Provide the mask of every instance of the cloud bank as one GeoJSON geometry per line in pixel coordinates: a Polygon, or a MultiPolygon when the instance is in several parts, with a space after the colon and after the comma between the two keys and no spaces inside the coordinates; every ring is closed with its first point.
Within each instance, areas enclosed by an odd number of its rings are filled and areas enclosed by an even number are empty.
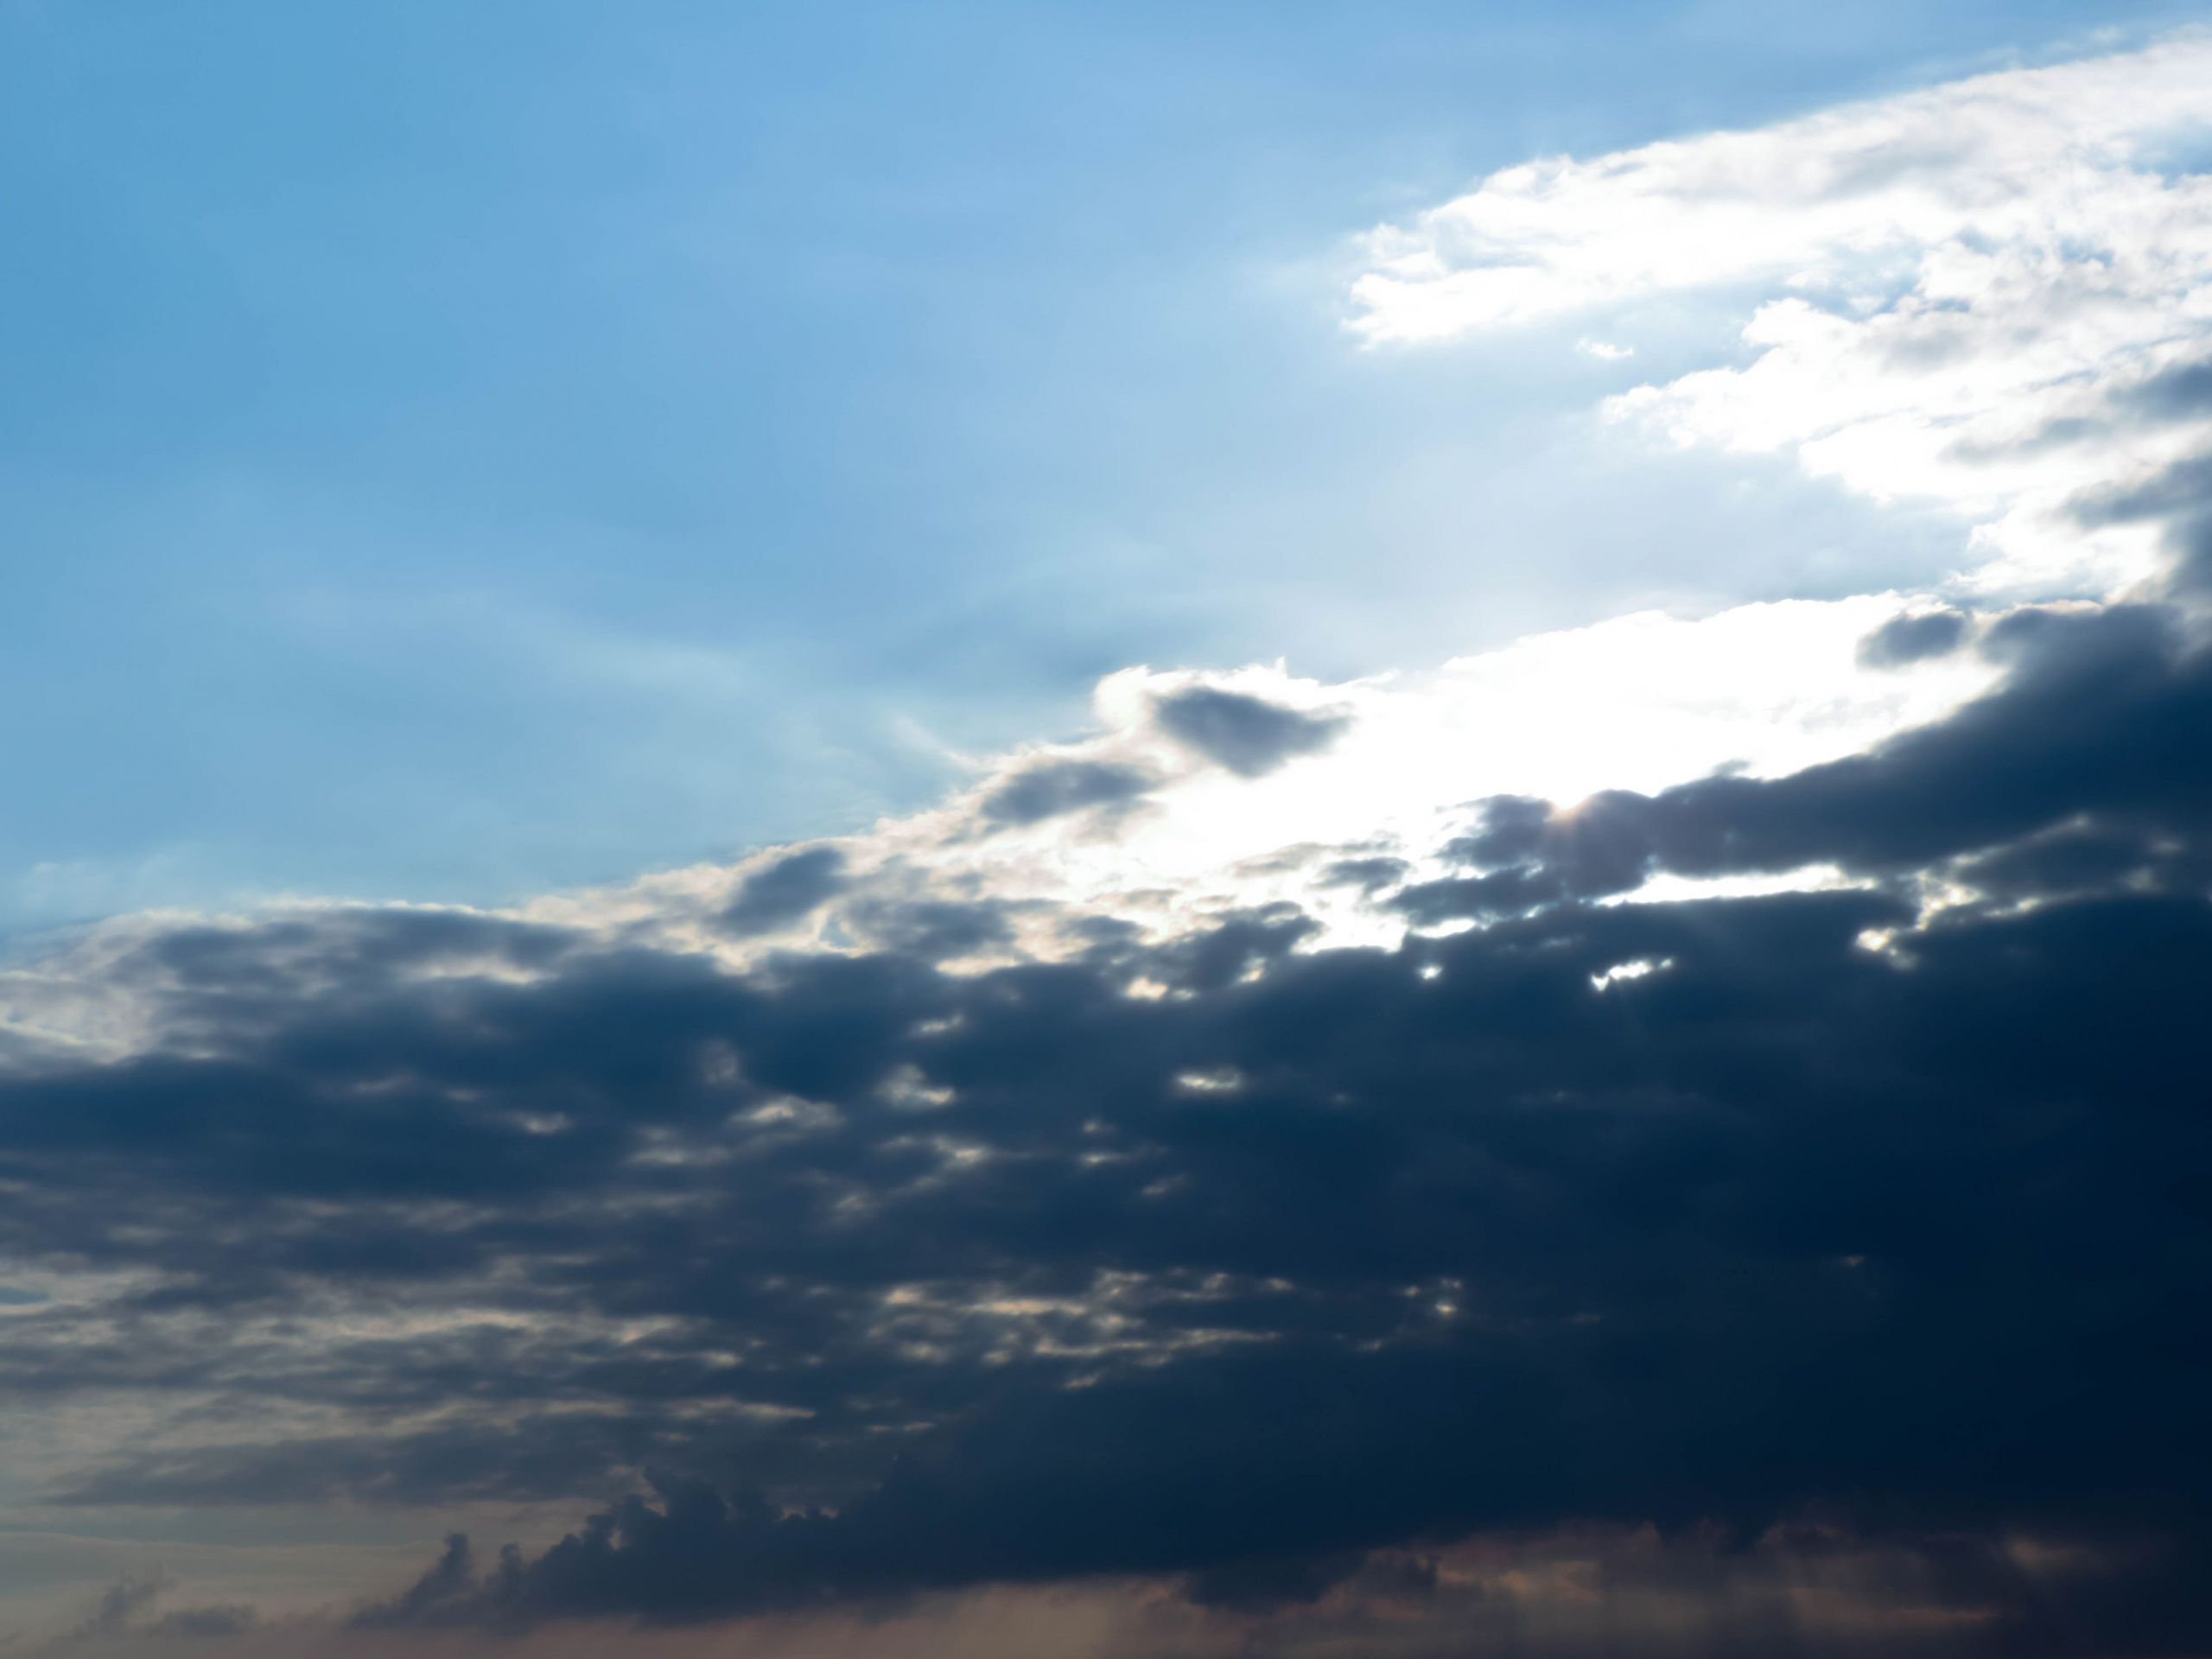
{"type": "Polygon", "coordinates": [[[1991,1579],[1962,1649],[2063,1651],[2037,1610],[2074,1595],[2174,1599],[2140,1649],[2202,1627],[2141,1534],[2202,1536],[2205,1231],[2196,988],[2212,967],[2208,879],[2212,658],[2170,607],[2016,610],[1983,625],[2004,681],[1948,720],[1822,766],[1557,806],[1515,797],[1478,804],[1439,856],[1471,872],[1370,899],[1424,924],[1393,946],[1315,948],[1316,923],[1282,903],[1161,934],[1069,911],[1059,952],[956,972],[918,946],[772,953],[744,964],[603,931],[453,912],[344,911],[149,929],[92,969],[144,1022],[127,1054],[22,1065],[0,1087],[7,1255],[39,1271],[47,1300],[13,1308],[1,1385],[23,1402],[96,1394],[171,1402],[169,1423],[57,1464],[48,1499],[61,1506],[574,1502],[648,1483],[552,1548],[486,1555],[458,1539],[416,1584],[358,1615],[364,1630],[620,1618],[679,1623],[1073,1579],[1164,1579],[1227,1618],[1344,1599],[1397,1552],[1586,1525],[1721,1529],[1736,1550],[1815,1520],[1857,1548],[1939,1553],[1948,1537],[2044,1539],[2066,1565],[1991,1579]],[[1819,861],[1865,880],[1823,890],[1606,904],[1660,872],[1725,878],[1819,861]]]}

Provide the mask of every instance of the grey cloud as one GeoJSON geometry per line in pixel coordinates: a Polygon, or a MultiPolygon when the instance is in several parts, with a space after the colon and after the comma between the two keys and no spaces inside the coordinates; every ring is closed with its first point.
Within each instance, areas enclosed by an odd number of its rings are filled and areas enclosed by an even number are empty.
{"type": "Polygon", "coordinates": [[[155,1618],[147,1617],[153,1606],[176,1587],[176,1580],[162,1570],[125,1573],[104,1592],[85,1618],[70,1630],[44,1645],[41,1651],[68,1652],[88,1649],[111,1652],[149,1641],[195,1644],[203,1641],[233,1638],[245,1634],[258,1622],[257,1610],[243,1604],[204,1605],[175,1609],[155,1618]]]}
{"type": "Polygon", "coordinates": [[[1094,808],[1126,805],[1149,791],[1156,780],[1140,768],[1116,763],[1081,760],[1054,760],[1033,763],[1005,779],[984,796],[980,808],[984,818],[995,825],[1020,827],[1094,808]]]}
{"type": "Polygon", "coordinates": [[[748,875],[720,918],[725,931],[740,937],[769,932],[804,920],[847,887],[846,856],[836,847],[817,846],[790,853],[748,875]]]}
{"type": "Polygon", "coordinates": [[[2162,539],[2172,562],[2169,582],[2177,593],[2201,595],[2212,588],[2212,455],[2198,454],[2177,461],[2145,481],[2118,488],[2090,492],[2073,501],[2072,514],[2077,523],[2092,529],[2111,524],[2151,523],[2160,524],[2162,539]]]}
{"type": "Polygon", "coordinates": [[[1412,868],[1406,861],[1394,856],[1372,855],[1334,860],[1325,867],[1320,878],[1323,885],[1354,887],[1369,894],[1402,883],[1412,868]]]}
{"type": "Polygon", "coordinates": [[[2197,361],[2175,365],[2159,372],[2120,396],[2118,401],[2125,407],[2164,420],[2193,419],[2212,411],[2212,362],[2197,361]]]}
{"type": "Polygon", "coordinates": [[[2132,385],[2120,386],[2109,392],[2100,415],[2063,416],[2048,420],[2023,437],[2005,443],[1980,446],[1955,445],[1950,452],[1967,460],[2017,459],[2082,442],[2158,424],[2194,420],[2212,410],[2212,362],[2201,360],[2172,365],[2132,385]]]}
{"type": "Polygon", "coordinates": [[[1892,668],[1949,654],[1960,647],[1967,639],[1971,620],[1962,612],[1946,607],[1898,615],[1878,626],[1861,641],[1857,655],[1861,665],[1876,668],[1892,668]]]}
{"type": "Polygon", "coordinates": [[[93,1609],[73,1634],[79,1640],[119,1634],[129,1627],[132,1620],[172,1587],[174,1581],[163,1572],[126,1573],[104,1592],[93,1609]]]}
{"type": "Polygon", "coordinates": [[[967,957],[1007,945],[1014,938],[1009,910],[1004,904],[985,899],[871,899],[849,907],[845,920],[871,946],[934,962],[967,957]]]}
{"type": "Polygon", "coordinates": [[[359,1610],[352,1622],[361,1627],[402,1626],[417,1622],[452,1605],[457,1599],[475,1593],[478,1585],[474,1551],[467,1535],[456,1533],[448,1535],[438,1560],[404,1592],[391,1601],[359,1610]]]}
{"type": "Polygon", "coordinates": [[[243,1604],[221,1604],[177,1609],[161,1616],[149,1626],[146,1633],[150,1637],[203,1640],[231,1638],[244,1635],[259,1622],[255,1608],[243,1604]]]}
{"type": "Polygon", "coordinates": [[[1293,759],[1326,748],[1351,725],[1348,715],[1306,713],[1252,696],[1207,686],[1197,686],[1156,699],[1154,717],[1160,728],[1179,743],[1241,777],[1261,777],[1293,759]]]}
{"type": "Polygon", "coordinates": [[[1694,876],[1789,869],[1823,861],[1869,874],[1893,874],[2040,833],[2084,815],[2139,834],[2156,827],[2189,835],[2212,800],[2212,760],[2201,736],[2212,717],[2212,660],[2171,612],[2141,607],[2096,611],[2024,608],[1991,624],[1983,647],[2015,665],[2002,687],[1939,725],[1906,733],[1867,753],[1771,780],[1719,776],[1647,796],[1608,791],[1562,814],[1541,802],[1508,798],[1487,803],[1481,829],[1452,845],[1455,856],[1489,873],[1455,888],[1433,884],[1401,895],[1401,906],[1421,919],[1509,913],[1566,896],[1593,898],[1631,890],[1658,870],[1694,876]]]}
{"type": "Polygon", "coordinates": [[[2074,502],[2074,517],[2087,528],[2194,515],[2212,498],[2212,456],[2198,455],[2179,461],[2144,482],[2090,493],[2074,502]]]}

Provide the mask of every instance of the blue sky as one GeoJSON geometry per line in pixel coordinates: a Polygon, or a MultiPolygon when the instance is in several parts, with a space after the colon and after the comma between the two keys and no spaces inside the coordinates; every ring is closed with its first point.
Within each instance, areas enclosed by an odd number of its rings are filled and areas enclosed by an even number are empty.
{"type": "Polygon", "coordinates": [[[1768,6],[1369,7],[73,6],[11,2],[0,10],[0,189],[11,225],[0,282],[1,760],[13,781],[0,823],[0,927],[20,931],[137,907],[297,893],[487,900],[858,825],[941,791],[963,753],[1071,730],[1096,677],[1131,663],[1213,667],[1277,659],[1327,678],[1410,666],[1649,602],[1693,613],[1741,598],[1854,590],[1941,567],[1957,537],[1770,467],[1611,443],[1586,416],[1595,399],[1733,338],[1726,308],[1655,301],[1632,365],[1576,358],[1571,325],[1420,355],[1363,349],[1344,330],[1347,238],[1531,155],[1592,153],[1915,86],[2166,17],[2087,5],[1826,8],[1776,29],[1768,6]]]}

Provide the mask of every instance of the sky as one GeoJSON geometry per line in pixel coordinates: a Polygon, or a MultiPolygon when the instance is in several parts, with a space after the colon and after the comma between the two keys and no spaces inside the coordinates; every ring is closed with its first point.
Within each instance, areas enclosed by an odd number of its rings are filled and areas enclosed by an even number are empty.
{"type": "Polygon", "coordinates": [[[498,903],[868,823],[925,804],[960,775],[948,757],[1080,730],[1091,683],[1135,662],[1227,669],[1279,658],[1330,679],[1405,669],[1630,609],[1844,592],[1941,574],[1956,536],[1771,468],[1650,454],[1586,420],[1599,397],[1735,350],[1738,308],[1692,291],[1652,296],[1636,320],[1637,359],[1576,356],[1573,318],[1421,353],[1364,350],[1344,295],[1362,270],[1357,239],[1512,163],[1749,124],[2168,27],[2179,14],[2094,8],[1855,6],[1777,28],[1766,6],[1611,6],[1536,23],[1506,8],[1433,7],[786,7],[392,4],[331,16],[283,4],[105,10],[10,0],[0,78],[0,183],[15,226],[0,289],[8,365],[0,498],[10,550],[0,735],[11,770],[40,777],[0,823],[0,927],[14,934],[147,906],[245,904],[287,894],[498,903]]]}
{"type": "Polygon", "coordinates": [[[2212,1216],[2200,1015],[2212,934],[2212,22],[2190,6],[1375,6],[0,5],[0,1649],[62,1655],[1403,1656],[2209,1655],[2212,1216]]]}

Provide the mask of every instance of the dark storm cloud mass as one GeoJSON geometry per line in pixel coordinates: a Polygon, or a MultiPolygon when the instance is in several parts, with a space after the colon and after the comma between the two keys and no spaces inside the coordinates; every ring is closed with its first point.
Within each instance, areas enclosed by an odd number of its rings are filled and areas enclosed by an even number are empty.
{"type": "MultiPolygon", "coordinates": [[[[592,1614],[679,1621],[1090,1574],[1179,1574],[1194,1599],[1230,1611],[1362,1594],[1370,1551],[1576,1522],[1717,1528],[1736,1550],[1795,1516],[1919,1551],[1981,1615],[1922,1636],[1931,1649],[2150,1655],[2212,1643],[2212,1608],[2183,1569],[2211,1537],[2211,1151],[2201,1003],[2212,976],[2212,665],[2167,611],[2016,612],[1984,631],[2009,678],[1951,720],[1830,766],[1585,803],[1492,802],[1452,855],[1472,873],[1394,898],[1416,921],[1480,916],[1492,925],[1391,950],[1321,950],[1295,906],[1246,910],[1165,941],[1097,925],[1082,956],[953,976],[930,961],[992,932],[995,912],[887,915],[864,955],[782,955],[751,972],[512,922],[393,912],[155,935],[103,970],[149,1008],[156,1039],[128,1060],[47,1062],[0,1082],[0,1249],[17,1262],[116,1275],[99,1289],[10,1313],[0,1391],[189,1397],[227,1428],[196,1444],[115,1446],[52,1494],[74,1503],[599,1498],[651,1478],[550,1551],[475,1551],[463,1540],[365,1624],[506,1625],[592,1614]],[[1875,878],[1861,889],[1605,906],[1652,871],[1737,874],[1820,861],[1875,878]],[[309,1437],[253,1432],[264,1415],[303,1404],[352,1427],[309,1437]],[[2075,1567],[2031,1573],[2009,1540],[2088,1540],[2075,1567]],[[1982,893],[1923,914],[1915,884],[1931,874],[1982,893]]],[[[1402,873],[1376,866],[1341,878],[1378,892],[1402,873]]]]}
{"type": "Polygon", "coordinates": [[[1156,699],[1154,718],[1160,728],[1179,743],[1241,777],[1261,777],[1294,758],[1323,750],[1346,729],[1350,720],[1342,715],[1306,713],[1253,696],[1198,685],[1156,699]]]}

